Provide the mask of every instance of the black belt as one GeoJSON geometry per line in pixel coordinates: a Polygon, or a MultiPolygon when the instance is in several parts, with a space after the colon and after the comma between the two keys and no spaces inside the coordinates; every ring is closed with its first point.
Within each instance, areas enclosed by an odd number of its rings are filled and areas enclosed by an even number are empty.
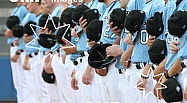
{"type": "Polygon", "coordinates": [[[125,69],[118,69],[119,74],[123,74],[125,71],[125,69]]]}
{"type": "Polygon", "coordinates": [[[83,57],[87,55],[88,53],[89,55],[89,51],[85,51],[80,53],[81,57],[83,57]],[[86,53],[87,53],[87,54],[86,55],[86,53]]]}
{"type": "Polygon", "coordinates": [[[142,69],[141,67],[142,63],[145,68],[146,62],[134,62],[133,65],[134,63],[137,69],[142,69]]]}
{"type": "Polygon", "coordinates": [[[82,59],[78,60],[74,60],[73,63],[76,67],[79,63],[82,63],[82,59]]]}
{"type": "Polygon", "coordinates": [[[30,56],[28,57],[32,58],[34,56],[38,55],[38,52],[35,52],[28,55],[30,56]]]}
{"type": "Polygon", "coordinates": [[[11,45],[13,48],[15,46],[12,42],[11,45]]]}

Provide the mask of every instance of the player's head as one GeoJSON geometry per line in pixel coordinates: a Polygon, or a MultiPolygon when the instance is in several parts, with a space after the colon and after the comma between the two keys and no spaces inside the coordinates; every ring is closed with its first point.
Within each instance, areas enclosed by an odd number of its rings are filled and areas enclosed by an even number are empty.
{"type": "Polygon", "coordinates": [[[51,10],[48,6],[47,8],[46,1],[47,0],[41,0],[41,5],[40,5],[42,10],[42,14],[47,14],[51,12],[51,10]]]}
{"type": "Polygon", "coordinates": [[[52,0],[45,0],[46,2],[47,7],[52,9],[53,10],[56,6],[60,4],[59,2],[52,2],[52,0]]]}
{"type": "Polygon", "coordinates": [[[38,1],[40,2],[28,2],[27,8],[29,12],[34,13],[38,11],[40,11],[38,10],[42,8],[40,7],[41,3],[41,0],[38,1]]]}
{"type": "Polygon", "coordinates": [[[125,9],[126,8],[129,1],[130,0],[119,0],[120,4],[120,7],[125,9]]]}

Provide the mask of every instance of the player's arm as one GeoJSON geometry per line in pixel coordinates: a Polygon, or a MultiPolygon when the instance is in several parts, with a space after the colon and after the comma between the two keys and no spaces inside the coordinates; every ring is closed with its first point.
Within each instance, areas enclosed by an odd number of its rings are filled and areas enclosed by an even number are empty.
{"type": "Polygon", "coordinates": [[[77,47],[76,46],[73,46],[69,47],[64,47],[62,48],[68,56],[69,53],[70,54],[78,52],[77,49],[77,47]]]}
{"type": "Polygon", "coordinates": [[[119,36],[118,35],[116,39],[113,43],[114,46],[115,44],[118,45],[120,44],[120,41],[121,37],[119,36]]]}
{"type": "Polygon", "coordinates": [[[146,87],[150,73],[151,73],[150,68],[151,66],[147,63],[146,62],[146,66],[145,66],[143,71],[141,75],[141,79],[139,79],[137,83],[137,88],[140,90],[144,90],[142,88],[146,89],[146,87]]]}
{"type": "Polygon", "coordinates": [[[131,63],[130,61],[130,57],[131,57],[133,51],[134,45],[130,45],[130,47],[122,54],[120,62],[123,67],[124,65],[124,68],[129,68],[131,63]]]}
{"type": "MultiPolygon", "coordinates": [[[[154,75],[158,75],[159,74],[164,73],[165,69],[165,66],[167,59],[166,57],[159,65],[159,66],[154,69],[154,75]]],[[[159,81],[159,80],[161,76],[162,75],[153,77],[153,79],[157,80],[155,81],[159,81]]]]}

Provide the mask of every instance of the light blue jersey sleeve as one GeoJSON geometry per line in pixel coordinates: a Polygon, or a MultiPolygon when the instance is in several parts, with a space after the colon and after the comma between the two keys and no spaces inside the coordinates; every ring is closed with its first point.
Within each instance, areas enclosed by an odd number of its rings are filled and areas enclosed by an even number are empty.
{"type": "MultiPolygon", "coordinates": [[[[21,24],[21,22],[25,16],[28,12],[25,6],[21,5],[17,7],[16,7],[11,14],[13,16],[18,16],[20,22],[21,24]]],[[[10,44],[14,42],[15,37],[11,37],[13,38],[8,38],[7,41],[8,44],[10,44]]]]}
{"type": "Polygon", "coordinates": [[[101,18],[100,18],[103,22],[102,32],[101,36],[100,41],[101,42],[104,44],[108,44],[106,43],[110,44],[114,44],[113,43],[116,39],[117,37],[110,28],[109,26],[108,19],[110,14],[113,10],[113,9],[121,7],[120,6],[119,1],[115,0],[117,1],[115,1],[108,6],[105,11],[101,18]]]}
{"type": "MultiPolygon", "coordinates": [[[[35,15],[35,14],[28,12],[27,14],[22,21],[21,24],[23,26],[29,21],[34,21],[35,15]]],[[[19,43],[18,50],[24,50],[25,48],[25,42],[23,40],[23,35],[20,39],[19,37],[19,43]]]]}
{"type": "MultiPolygon", "coordinates": [[[[146,25],[142,24],[140,28],[140,30],[138,30],[138,33],[136,38],[134,42],[134,48],[133,50],[131,59],[132,63],[139,62],[147,62],[149,61],[148,50],[147,41],[149,37],[149,35],[146,30],[146,25]]],[[[158,5],[155,5],[155,0],[154,0],[150,1],[151,2],[145,4],[142,10],[146,13],[145,14],[144,22],[148,21],[146,20],[148,19],[153,16],[154,16],[155,11],[156,12],[160,12],[163,8],[164,6],[164,2],[158,5]],[[161,5],[163,6],[160,6],[161,5]]]]}
{"type": "MultiPolygon", "coordinates": [[[[124,28],[121,32],[120,46],[122,50],[122,52],[125,52],[126,51],[128,47],[126,43],[124,43],[124,41],[126,34],[124,31],[124,28]]],[[[121,56],[121,55],[117,57],[117,61],[116,62],[115,67],[119,69],[123,69],[124,67],[120,64],[121,56]]]]}
{"type": "MultiPolygon", "coordinates": [[[[38,42],[38,39],[36,39],[36,35],[39,36],[39,29],[40,28],[36,27],[36,32],[35,30],[36,34],[37,35],[33,34],[32,37],[32,41],[31,39],[32,42],[25,44],[28,46],[25,46],[26,50],[26,55],[28,55],[35,52],[38,52],[40,48],[40,46],[38,42]]],[[[39,22],[40,17],[41,19],[42,14],[38,15],[36,18],[35,16],[34,23],[35,21],[38,26],[39,22]]]]}

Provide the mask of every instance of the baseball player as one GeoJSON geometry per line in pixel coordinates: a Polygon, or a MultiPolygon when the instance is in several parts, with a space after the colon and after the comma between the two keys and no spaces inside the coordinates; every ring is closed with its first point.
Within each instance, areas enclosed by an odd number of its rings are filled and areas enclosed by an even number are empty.
{"type": "MultiPolygon", "coordinates": [[[[23,102],[25,102],[29,101],[30,95],[33,95],[33,92],[32,85],[34,82],[30,80],[30,75],[28,71],[23,69],[23,67],[22,67],[25,57],[25,44],[23,40],[23,37],[19,38],[19,43],[18,50],[17,50],[19,53],[18,52],[19,56],[20,60],[21,58],[20,68],[22,68],[23,72],[22,76],[23,74],[25,77],[25,82],[26,88],[28,91],[28,98],[23,102]]],[[[29,12],[28,12],[22,21],[20,25],[24,26],[28,21],[30,21],[34,20],[35,16],[35,15],[29,12]]],[[[23,85],[24,84],[24,80],[22,80],[23,85]]],[[[27,3],[25,3],[25,6],[27,6],[27,3]]]]}
{"type": "MultiPolygon", "coordinates": [[[[7,29],[5,33],[5,37],[9,38],[8,39],[7,43],[11,45],[10,50],[11,64],[13,80],[14,86],[17,92],[17,99],[18,103],[20,103],[26,101],[28,96],[28,91],[26,87],[27,87],[26,84],[25,77],[23,71],[24,70],[20,67],[21,63],[21,60],[19,58],[19,53],[20,53],[22,52],[18,50],[19,41],[13,36],[12,31],[11,29],[7,29]],[[13,41],[16,40],[15,42],[13,41]],[[17,50],[17,54],[16,52],[17,50]]],[[[17,3],[17,7],[14,10],[11,15],[13,16],[17,16],[19,19],[19,23],[21,23],[21,22],[27,13],[28,11],[26,9],[19,0],[17,3]]]]}
{"type": "MultiPolygon", "coordinates": [[[[85,87],[89,89],[85,91],[89,91],[89,93],[86,93],[91,97],[93,102],[103,101],[101,99],[100,91],[98,89],[98,85],[97,87],[95,76],[97,76],[94,71],[91,72],[88,70],[85,69],[87,68],[92,70],[93,69],[89,67],[91,66],[87,66],[87,62],[85,66],[79,67],[83,69],[76,68],[76,74],[74,74],[78,77],[74,77],[78,79],[78,82],[82,83],[79,85],[82,85],[80,89],[85,87]],[[90,82],[90,83],[88,83],[89,80],[86,79],[90,79],[90,82]],[[92,81],[91,79],[92,77],[92,81]],[[91,84],[89,85],[87,84],[91,84]],[[87,85],[89,86],[86,86],[87,85]]],[[[77,46],[77,50],[86,54],[89,54],[86,52],[90,49],[89,48],[86,40],[87,38],[85,31],[86,29],[86,25],[88,24],[87,20],[83,19],[83,17],[81,17],[79,21],[80,25],[81,26],[83,31],[80,33],[79,40],[76,42],[79,43],[75,46],[77,46]]],[[[105,4],[103,3],[101,3],[96,0],[92,0],[91,2],[85,1],[84,5],[86,5],[91,9],[96,9],[98,10],[100,15],[102,15],[106,8],[105,4]]],[[[88,61],[87,60],[88,55],[86,55],[86,59],[84,60],[88,61]]],[[[84,92],[81,93],[84,94],[84,92]]]]}
{"type": "MultiPolygon", "coordinates": [[[[130,70],[132,74],[135,73],[134,75],[138,73],[139,72],[140,74],[143,70],[143,68],[147,68],[151,67],[145,62],[148,62],[149,58],[148,57],[148,46],[146,45],[149,35],[146,31],[145,28],[145,24],[143,23],[137,33],[137,36],[134,42],[134,46],[132,54],[131,59],[132,64],[130,70]]],[[[143,6],[142,11],[146,12],[145,13],[144,21],[142,22],[146,22],[147,19],[154,15],[155,12],[160,12],[164,6],[164,1],[156,0],[150,0],[152,1],[147,1],[147,3],[143,6]]],[[[134,102],[148,102],[152,101],[156,102],[156,100],[153,95],[148,95],[144,100],[143,97],[146,93],[146,91],[144,91],[145,93],[144,95],[141,94],[141,92],[140,92],[135,89],[133,90],[136,90],[132,93],[136,94],[134,102]]],[[[135,87],[136,83],[138,78],[134,76],[129,82],[131,82],[132,84],[131,80],[133,81],[134,78],[135,83],[133,83],[135,85],[131,87],[135,87]]],[[[150,84],[148,88],[152,88],[150,87],[154,85],[152,83],[148,83],[150,84]]],[[[126,38],[125,40],[126,44],[128,40],[126,38]]],[[[128,34],[127,36],[129,36],[128,34]]],[[[149,93],[149,90],[148,91],[149,93]]]]}
{"type": "MultiPolygon", "coordinates": [[[[128,77],[128,74],[127,76],[123,75],[125,74],[125,70],[123,66],[122,68],[122,64],[121,66],[120,63],[121,60],[121,65],[122,63],[123,64],[122,60],[119,59],[121,59],[121,56],[118,56],[116,65],[116,69],[117,67],[120,75],[119,76],[119,90],[121,91],[123,98],[123,102],[128,102],[126,103],[131,102],[132,99],[130,99],[134,96],[131,95],[131,90],[127,84],[129,82],[126,82],[126,77],[128,77]],[[126,86],[125,88],[123,87],[126,86]],[[125,89],[122,89],[123,88],[125,89]]],[[[122,8],[126,7],[126,11],[127,13],[132,10],[136,10],[141,9],[144,4],[145,0],[141,1],[137,2],[139,1],[131,0],[129,2],[128,1],[121,1],[120,3],[121,7],[124,7],[122,8]],[[125,3],[127,2],[129,3],[127,4],[125,3]]],[[[129,45],[125,45],[127,44],[123,43],[126,35],[127,34],[130,32],[125,29],[123,29],[121,33],[121,37],[120,44],[122,51],[123,52],[127,50],[128,47],[129,49],[129,45]]],[[[113,48],[118,49],[114,47],[116,46],[111,46],[110,48],[109,46],[107,51],[110,56],[112,52],[112,50],[113,48]]],[[[114,28],[111,30],[115,30],[115,26],[114,28]]],[[[118,50],[116,51],[121,51],[119,50],[118,50]]],[[[122,53],[120,54],[122,55],[122,53]]],[[[117,33],[117,30],[116,31],[117,33]]]]}
{"type": "MultiPolygon", "coordinates": [[[[164,30],[162,34],[158,37],[157,38],[158,39],[166,40],[167,34],[166,36],[167,32],[167,21],[172,12],[175,7],[175,1],[177,0],[169,0],[171,1],[166,2],[168,1],[164,1],[167,3],[163,10],[163,14],[162,19],[163,17],[164,30]]],[[[164,70],[163,68],[166,61],[166,59],[164,59],[159,65],[155,67],[154,71],[154,75],[156,75],[165,72],[162,70],[164,70]]],[[[156,37],[154,36],[150,36],[148,41],[147,44],[149,47],[155,39],[156,37]]],[[[142,79],[144,83],[140,84],[138,87],[146,88],[147,83],[145,79],[142,79]]],[[[150,74],[148,72],[149,68],[144,68],[144,69],[143,73],[148,75],[146,75],[148,78],[150,74]]],[[[153,78],[158,81],[159,81],[160,77],[161,76],[158,76],[153,78]]],[[[154,92],[155,96],[157,96],[157,91],[155,87],[154,92]]],[[[158,100],[159,103],[166,102],[163,100],[158,100]]],[[[153,83],[157,86],[159,83],[155,83],[157,84],[153,83]]],[[[139,79],[138,83],[140,83],[141,80],[139,79]]],[[[153,81],[151,80],[150,79],[149,77],[149,80],[150,81],[153,81]]]]}
{"type": "MultiPolygon", "coordinates": [[[[119,92],[118,85],[119,84],[114,82],[117,82],[113,79],[116,78],[118,78],[118,74],[119,76],[117,69],[115,67],[115,63],[112,63],[108,68],[108,73],[104,75],[106,76],[101,76],[100,79],[101,79],[100,86],[103,85],[104,92],[102,92],[103,98],[104,100],[102,101],[107,102],[121,102],[121,97],[117,96],[119,94],[115,94],[119,92]]],[[[103,21],[102,33],[100,41],[101,42],[104,44],[108,43],[111,44],[117,44],[117,40],[119,45],[119,39],[117,37],[112,31],[109,26],[108,19],[110,14],[113,10],[115,8],[119,7],[119,3],[120,2],[116,1],[111,2],[113,1],[108,2],[107,0],[107,2],[104,0],[105,1],[101,1],[99,2],[104,2],[106,4],[107,8],[106,10],[101,17],[100,20],[104,20],[103,21]]],[[[96,42],[94,41],[89,41],[88,39],[89,46],[91,46],[96,42]]],[[[104,71],[99,71],[99,72],[103,72],[104,71]]],[[[104,73],[106,71],[105,69],[104,73]]],[[[98,71],[96,72],[98,73],[98,71]]]]}
{"type": "MultiPolygon", "coordinates": [[[[63,98],[65,102],[69,103],[71,102],[75,102],[72,97],[70,85],[69,83],[71,82],[67,81],[68,79],[67,69],[62,61],[62,58],[60,55],[59,57],[60,53],[61,52],[57,52],[60,50],[60,44],[56,44],[55,46],[50,49],[54,52],[54,56],[52,60],[52,64],[51,65],[55,74],[57,82],[58,89],[60,93],[61,97],[62,98],[63,98]],[[61,61],[60,63],[56,61],[59,60],[61,61]],[[54,50],[57,49],[59,50],[54,50]]],[[[70,8],[74,6],[72,5],[68,5],[68,3],[67,2],[63,2],[62,5],[61,12],[63,12],[66,8],[70,8]]]]}
{"type": "MultiPolygon", "coordinates": [[[[61,95],[59,91],[59,89],[57,85],[57,82],[54,83],[56,84],[50,84],[46,83],[46,86],[49,93],[50,102],[63,102],[64,100],[65,99],[60,97],[63,97],[59,95],[61,95]]],[[[46,11],[46,14],[50,14],[52,18],[54,16],[59,17],[61,12],[62,6],[61,4],[57,2],[53,2],[50,0],[45,0],[44,8],[45,6],[47,10],[48,9],[49,9],[47,13],[46,11]]],[[[50,53],[50,50],[41,46],[40,45],[40,50],[41,50],[40,54],[44,55],[43,56],[42,58],[46,58],[45,59],[44,63],[42,67],[44,68],[47,73],[52,73],[54,72],[52,67],[51,64],[53,58],[51,57],[49,57],[49,61],[47,62],[46,62],[48,58],[45,57],[50,55],[47,54],[50,53]]],[[[49,28],[44,28],[46,29],[40,29],[40,34],[45,33],[50,31],[46,30],[49,28]]],[[[57,46],[59,45],[54,45],[57,46]]],[[[58,50],[58,47],[57,48],[58,50]]]]}
{"type": "MultiPolygon", "coordinates": [[[[26,54],[25,59],[23,64],[23,68],[26,70],[29,70],[30,74],[30,81],[33,81],[30,83],[34,83],[32,84],[34,91],[33,89],[32,101],[30,102],[43,102],[48,103],[50,102],[48,98],[49,98],[46,89],[44,82],[41,76],[42,70],[42,65],[38,63],[39,53],[38,49],[37,48],[41,47],[40,46],[36,40],[33,40],[35,37],[34,33],[33,35],[24,34],[24,42],[28,43],[27,44],[26,49],[26,54]],[[28,46],[30,47],[27,47],[28,46]]],[[[39,20],[42,15],[41,13],[42,11],[40,7],[41,2],[32,2],[34,3],[29,2],[27,6],[29,12],[35,14],[34,22],[38,25],[39,20]]],[[[37,28],[35,32],[37,36],[39,32],[39,28],[37,28]]]]}
{"type": "MultiPolygon", "coordinates": [[[[170,51],[172,52],[168,55],[168,58],[166,62],[164,75],[162,79],[162,83],[163,83],[168,79],[171,77],[176,76],[176,78],[179,82],[182,88],[182,90],[184,90],[186,86],[186,84],[184,80],[185,80],[186,76],[185,76],[186,74],[185,65],[182,64],[184,63],[180,61],[184,60],[186,54],[185,53],[183,49],[185,47],[186,43],[185,44],[186,38],[186,31],[180,38],[172,36],[171,35],[172,39],[170,51]],[[179,39],[179,41],[176,40],[179,39]],[[176,75],[177,73],[178,75],[178,76],[176,75]],[[180,46],[179,44],[180,42],[180,46]]],[[[176,7],[173,12],[174,13],[175,13],[180,10],[186,10],[186,1],[182,0],[183,1],[178,1],[178,3],[176,3],[176,7]]],[[[182,103],[186,103],[187,102],[183,99],[182,103]]],[[[169,48],[169,45],[166,46],[169,48]]]]}

